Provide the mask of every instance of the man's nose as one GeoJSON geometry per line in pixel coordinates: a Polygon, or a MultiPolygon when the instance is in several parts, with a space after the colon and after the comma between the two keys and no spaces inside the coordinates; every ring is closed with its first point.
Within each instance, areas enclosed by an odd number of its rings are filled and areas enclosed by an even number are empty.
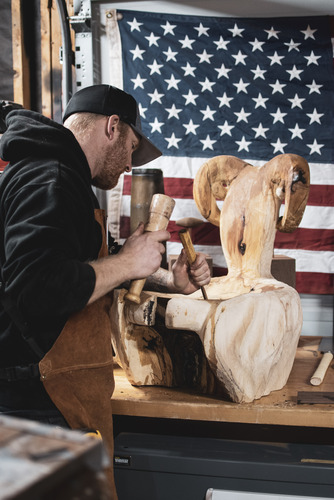
{"type": "Polygon", "coordinates": [[[125,169],[125,171],[130,173],[132,170],[132,157],[131,155],[131,159],[127,165],[125,169]]]}

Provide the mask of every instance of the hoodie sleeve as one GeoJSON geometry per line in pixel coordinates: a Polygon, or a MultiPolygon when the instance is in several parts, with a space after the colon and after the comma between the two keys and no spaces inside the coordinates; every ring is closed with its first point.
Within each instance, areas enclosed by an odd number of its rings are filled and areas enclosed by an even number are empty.
{"type": "Polygon", "coordinates": [[[52,321],[62,323],[74,312],[82,309],[89,300],[95,285],[95,273],[88,261],[97,258],[101,239],[100,226],[95,221],[92,195],[79,176],[65,175],[62,171],[60,183],[58,173],[57,178],[45,179],[43,174],[41,180],[21,181],[19,189],[13,182],[7,191],[4,227],[4,246],[5,258],[2,270],[6,286],[6,293],[16,304],[18,312],[26,323],[40,327],[52,321]]]}

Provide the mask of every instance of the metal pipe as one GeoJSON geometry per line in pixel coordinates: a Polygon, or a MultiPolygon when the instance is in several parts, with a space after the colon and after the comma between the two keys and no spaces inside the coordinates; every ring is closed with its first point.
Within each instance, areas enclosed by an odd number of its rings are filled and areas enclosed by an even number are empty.
{"type": "Polygon", "coordinates": [[[57,7],[60,19],[61,30],[62,38],[63,60],[62,88],[62,99],[63,111],[67,104],[73,93],[72,82],[72,49],[70,29],[69,19],[66,2],[65,0],[56,0],[57,7]]]}

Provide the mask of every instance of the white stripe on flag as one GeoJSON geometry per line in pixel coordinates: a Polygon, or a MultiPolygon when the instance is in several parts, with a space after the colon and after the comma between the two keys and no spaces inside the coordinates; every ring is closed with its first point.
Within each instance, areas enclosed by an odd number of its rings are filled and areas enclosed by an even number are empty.
{"type": "MultiPolygon", "coordinates": [[[[302,220],[299,226],[300,228],[317,229],[334,229],[334,207],[307,206],[304,213],[302,220]]],[[[175,199],[175,206],[171,218],[174,221],[186,217],[194,217],[206,221],[200,213],[194,200],[190,199],[175,199]]],[[[123,195],[122,204],[121,215],[124,216],[130,217],[131,207],[131,199],[130,195],[123,195]]],[[[284,210],[284,205],[281,206],[281,215],[284,210]]],[[[222,202],[218,202],[217,204],[221,209],[222,202]]]]}
{"type": "Polygon", "coordinates": [[[281,254],[296,259],[296,272],[334,273],[334,252],[324,251],[317,251],[285,249],[279,249],[275,251],[275,254],[281,254]]]}
{"type": "MultiPolygon", "coordinates": [[[[334,273],[334,252],[298,250],[277,249],[274,253],[276,255],[283,255],[295,259],[296,263],[296,272],[334,273]]],[[[201,252],[209,255],[213,261],[213,266],[218,267],[227,268],[226,261],[220,246],[202,245],[194,245],[196,252],[201,252]]],[[[182,244],[177,242],[167,242],[167,255],[179,255],[182,248],[182,244]]]]}
{"type": "MultiPolygon", "coordinates": [[[[157,168],[162,170],[164,177],[183,178],[194,178],[200,167],[207,161],[212,158],[212,156],[207,158],[163,156],[145,165],[145,168],[157,168]]],[[[311,184],[316,185],[334,185],[334,170],[333,165],[329,164],[309,163],[310,170],[311,184]]],[[[250,159],[248,159],[243,161],[245,161],[255,166],[262,166],[265,162],[257,161],[250,159]]],[[[268,158],[269,161],[272,158],[268,158]]]]}

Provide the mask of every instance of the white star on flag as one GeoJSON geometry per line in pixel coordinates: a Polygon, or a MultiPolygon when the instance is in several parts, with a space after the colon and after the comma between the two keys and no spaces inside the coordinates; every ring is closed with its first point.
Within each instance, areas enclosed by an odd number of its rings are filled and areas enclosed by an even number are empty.
{"type": "Polygon", "coordinates": [[[182,49],[187,48],[192,49],[192,44],[196,41],[193,39],[189,39],[188,35],[186,35],[186,37],[182,40],[180,40],[180,42],[182,45],[182,49]]]}
{"type": "Polygon", "coordinates": [[[266,133],[269,129],[262,126],[262,123],[261,123],[257,126],[259,127],[253,127],[252,130],[254,130],[256,133],[255,138],[260,137],[266,138],[266,133]]]}
{"type": "Polygon", "coordinates": [[[320,89],[324,85],[319,85],[313,80],[311,84],[307,84],[306,86],[310,89],[309,92],[310,93],[315,92],[319,94],[321,94],[320,89]]]}
{"type": "Polygon", "coordinates": [[[161,128],[164,124],[163,122],[159,122],[157,117],[156,116],[154,122],[152,122],[150,123],[151,129],[151,133],[158,131],[160,134],[161,132],[161,128]]]}
{"type": "Polygon", "coordinates": [[[314,64],[318,66],[319,65],[318,60],[319,59],[321,59],[321,56],[316,56],[312,50],[309,56],[304,56],[307,61],[307,66],[311,65],[309,64],[314,64]]]}
{"type": "Polygon", "coordinates": [[[302,133],[305,132],[306,129],[301,129],[297,123],[296,124],[294,128],[289,128],[288,130],[292,133],[291,138],[292,139],[296,138],[297,137],[301,139],[302,139],[302,133]]]}
{"type": "Polygon", "coordinates": [[[137,59],[138,58],[142,60],[143,60],[143,58],[142,54],[145,53],[145,50],[141,50],[137,44],[135,48],[136,49],[130,51],[133,55],[133,60],[137,59]]]}
{"type": "Polygon", "coordinates": [[[169,34],[174,35],[174,29],[178,26],[176,25],[172,25],[168,22],[170,21],[166,21],[166,24],[161,26],[164,30],[164,36],[168,35],[169,34]]]}
{"type": "Polygon", "coordinates": [[[203,145],[203,150],[209,149],[212,150],[213,148],[213,144],[217,141],[215,140],[211,140],[208,134],[205,140],[200,140],[200,141],[203,145]]]}
{"type": "Polygon", "coordinates": [[[247,93],[247,88],[250,84],[243,81],[241,77],[238,83],[234,83],[233,85],[237,87],[237,93],[243,92],[247,93]]]}
{"type": "Polygon", "coordinates": [[[176,62],[177,61],[176,56],[179,53],[175,51],[173,51],[169,46],[167,51],[163,51],[163,53],[166,57],[166,62],[170,61],[171,60],[176,62]]]}
{"type": "Polygon", "coordinates": [[[131,79],[131,80],[134,84],[134,89],[138,88],[139,87],[144,88],[144,81],[145,83],[147,79],[141,78],[141,77],[138,73],[137,76],[135,79],[131,79]]]}
{"type": "Polygon", "coordinates": [[[178,109],[176,107],[174,103],[171,108],[166,108],[166,111],[168,111],[168,119],[174,117],[178,119],[179,119],[179,113],[183,110],[181,109],[182,108],[178,109]]]}
{"type": "Polygon", "coordinates": [[[172,74],[169,79],[165,79],[165,80],[168,84],[167,90],[171,90],[169,89],[174,88],[178,90],[178,84],[181,80],[180,79],[176,79],[174,75],[172,74]]]}
{"type": "Polygon", "coordinates": [[[256,106],[255,104],[255,109],[259,107],[267,108],[265,103],[270,99],[268,98],[264,98],[261,93],[259,93],[257,98],[252,98],[253,101],[254,99],[256,106]]]}
{"type": "Polygon", "coordinates": [[[282,113],[280,109],[281,108],[277,108],[276,112],[274,113],[270,113],[271,117],[272,115],[274,119],[273,124],[277,123],[278,122],[284,123],[284,117],[288,114],[286,113],[282,113]]]}
{"type": "Polygon", "coordinates": [[[287,143],[282,143],[279,137],[276,142],[277,143],[271,143],[271,144],[274,148],[273,154],[274,152],[274,154],[279,152],[284,153],[284,147],[287,146],[287,143]]]}
{"type": "Polygon", "coordinates": [[[164,94],[160,94],[156,88],[153,93],[149,93],[148,95],[151,99],[150,104],[153,104],[155,102],[162,103],[161,98],[164,97],[164,94]]]}
{"type": "Polygon", "coordinates": [[[268,71],[266,70],[261,69],[259,65],[258,64],[255,70],[252,69],[251,72],[254,73],[254,79],[260,78],[264,80],[265,78],[264,74],[268,71]]]}
{"type": "Polygon", "coordinates": [[[219,125],[218,127],[221,131],[220,135],[222,136],[226,134],[230,136],[232,136],[231,130],[234,128],[234,125],[229,125],[226,119],[225,122],[223,125],[219,125]]]}
{"type": "Polygon", "coordinates": [[[307,144],[307,146],[311,149],[310,154],[314,153],[315,152],[319,154],[320,156],[321,152],[320,149],[325,145],[323,144],[318,144],[315,138],[312,144],[307,144]]]}
{"type": "Polygon", "coordinates": [[[160,37],[154,35],[153,31],[149,36],[145,37],[147,39],[149,43],[149,47],[154,46],[159,46],[157,42],[160,38],[160,37]]]}
{"type": "Polygon", "coordinates": [[[207,119],[213,120],[213,115],[217,112],[213,110],[208,106],[207,106],[205,110],[200,110],[200,111],[203,115],[203,121],[207,119]]]}
{"type": "Polygon", "coordinates": [[[182,69],[184,72],[184,76],[189,76],[187,75],[195,76],[194,72],[196,68],[190,65],[188,61],[187,64],[187,65],[182,67],[182,69]]]}
{"type": "Polygon", "coordinates": [[[129,24],[131,28],[131,32],[135,30],[139,31],[140,33],[140,26],[144,25],[142,24],[144,23],[138,23],[135,17],[131,23],[131,21],[127,23],[129,24]]]}
{"type": "Polygon", "coordinates": [[[307,113],[307,116],[310,117],[310,121],[309,124],[316,123],[314,122],[321,124],[320,118],[325,115],[322,113],[318,113],[315,107],[313,111],[311,114],[307,113]]]}
{"type": "Polygon", "coordinates": [[[269,84],[272,88],[273,89],[272,92],[274,94],[277,92],[284,94],[283,88],[286,87],[286,84],[281,84],[277,79],[276,82],[273,84],[269,84]]]}
{"type": "Polygon", "coordinates": [[[151,65],[148,64],[147,66],[150,68],[150,75],[153,75],[154,73],[161,74],[160,68],[164,67],[163,66],[163,64],[158,64],[156,60],[155,59],[151,65]]]}
{"type": "Polygon", "coordinates": [[[310,27],[310,25],[308,25],[306,30],[301,30],[301,34],[302,32],[305,36],[305,40],[309,38],[315,39],[314,34],[317,30],[317,29],[312,30],[310,27]]]}
{"type": "Polygon", "coordinates": [[[217,70],[218,75],[217,78],[220,78],[222,76],[229,78],[228,73],[232,71],[232,69],[228,68],[225,67],[224,63],[222,63],[220,68],[214,68],[216,72],[217,70]]]}
{"type": "Polygon", "coordinates": [[[179,142],[183,139],[179,138],[176,138],[174,131],[171,136],[171,137],[165,139],[168,143],[168,144],[167,148],[170,149],[172,147],[179,148],[178,143],[179,142]]]}
{"type": "Polygon", "coordinates": [[[234,113],[237,117],[237,123],[241,121],[246,121],[244,122],[248,123],[248,121],[247,117],[251,115],[251,113],[246,113],[244,109],[245,108],[241,108],[240,112],[234,112],[234,113]]]}
{"type": "Polygon", "coordinates": [[[198,95],[193,94],[191,90],[190,90],[187,92],[189,93],[181,96],[185,98],[185,105],[192,104],[196,105],[196,99],[200,96],[197,94],[198,95]]]}
{"type": "Polygon", "coordinates": [[[231,42],[229,41],[225,41],[223,37],[221,35],[219,39],[220,40],[214,42],[217,46],[217,50],[221,49],[226,50],[227,50],[227,45],[231,42]]]}
{"type": "Polygon", "coordinates": [[[278,35],[281,32],[279,31],[274,30],[273,26],[268,30],[264,30],[268,35],[267,39],[268,38],[269,39],[273,37],[277,39],[279,38],[278,35]]]}
{"type": "Polygon", "coordinates": [[[248,151],[249,151],[249,146],[251,143],[251,141],[246,141],[245,136],[243,136],[241,140],[242,141],[235,141],[239,146],[238,150],[239,152],[243,150],[248,151]]]}
{"type": "Polygon", "coordinates": [[[201,22],[200,25],[198,27],[194,27],[196,28],[194,29],[198,31],[198,36],[200,36],[204,34],[204,35],[209,36],[208,32],[209,28],[208,27],[204,27],[201,22]]]}
{"type": "Polygon", "coordinates": [[[296,66],[294,65],[292,69],[293,70],[286,70],[290,75],[290,81],[295,78],[299,80],[301,80],[300,74],[305,70],[301,70],[303,69],[298,70],[296,66]]]}
{"type": "Polygon", "coordinates": [[[239,36],[240,37],[244,36],[242,34],[242,33],[244,30],[245,29],[241,29],[237,26],[236,22],[234,26],[231,30],[230,28],[229,30],[232,34],[233,37],[239,36]]]}
{"type": "Polygon", "coordinates": [[[194,124],[192,119],[191,119],[188,124],[183,124],[183,128],[184,126],[186,129],[186,135],[190,133],[196,135],[196,128],[200,127],[199,126],[198,124],[194,124]]]}
{"type": "Polygon", "coordinates": [[[230,102],[231,101],[233,100],[233,97],[229,97],[225,94],[227,93],[225,91],[222,97],[217,97],[217,98],[219,101],[220,102],[219,107],[226,106],[230,108],[231,107],[230,102]]]}

